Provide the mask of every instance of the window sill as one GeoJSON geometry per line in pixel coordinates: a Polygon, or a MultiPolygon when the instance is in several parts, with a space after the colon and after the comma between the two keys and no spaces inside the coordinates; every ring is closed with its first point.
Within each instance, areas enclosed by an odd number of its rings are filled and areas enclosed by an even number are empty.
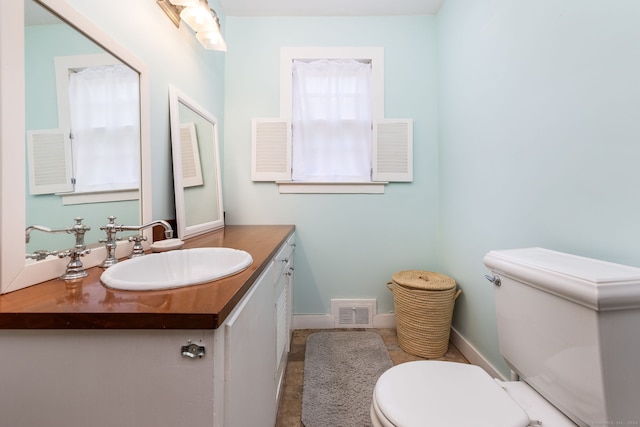
{"type": "Polygon", "coordinates": [[[388,182],[354,182],[350,183],[326,182],[304,182],[282,181],[277,181],[280,194],[384,194],[385,186],[388,182]]]}
{"type": "Polygon", "coordinates": [[[63,205],[71,205],[89,203],[112,202],[116,201],[139,200],[140,196],[138,189],[133,189],[131,190],[124,190],[103,192],[81,193],[70,194],[68,193],[62,193],[56,194],[61,196],[63,205]]]}

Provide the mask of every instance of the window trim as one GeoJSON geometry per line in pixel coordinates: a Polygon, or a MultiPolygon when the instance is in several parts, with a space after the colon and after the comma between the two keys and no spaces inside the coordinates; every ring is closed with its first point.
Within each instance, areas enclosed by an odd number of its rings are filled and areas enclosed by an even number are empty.
{"type": "Polygon", "coordinates": [[[63,205],[70,205],[94,203],[115,202],[121,201],[140,200],[140,191],[137,189],[125,189],[121,190],[116,190],[97,192],[58,193],[54,194],[61,197],[63,205]]]}
{"type": "Polygon", "coordinates": [[[286,181],[275,181],[279,188],[279,194],[384,194],[385,187],[388,182],[332,182],[328,183],[320,182],[308,182],[286,181]]]}
{"type": "MultiPolygon", "coordinates": [[[[282,47],[280,58],[280,118],[292,121],[293,60],[338,59],[355,59],[370,62],[372,70],[372,121],[384,118],[384,47],[282,47]]],[[[285,181],[277,181],[280,193],[384,193],[385,182],[365,182],[361,183],[347,182],[318,183],[285,181]]]]}

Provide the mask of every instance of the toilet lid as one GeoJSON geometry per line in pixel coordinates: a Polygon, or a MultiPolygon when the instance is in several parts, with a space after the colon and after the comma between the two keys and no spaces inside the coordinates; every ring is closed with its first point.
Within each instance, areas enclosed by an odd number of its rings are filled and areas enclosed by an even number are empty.
{"type": "Polygon", "coordinates": [[[377,381],[374,392],[374,397],[380,410],[389,421],[397,426],[445,426],[468,427],[525,427],[529,425],[529,418],[523,409],[507,394],[505,390],[480,367],[473,365],[441,361],[415,361],[397,365],[385,372],[377,381]]]}

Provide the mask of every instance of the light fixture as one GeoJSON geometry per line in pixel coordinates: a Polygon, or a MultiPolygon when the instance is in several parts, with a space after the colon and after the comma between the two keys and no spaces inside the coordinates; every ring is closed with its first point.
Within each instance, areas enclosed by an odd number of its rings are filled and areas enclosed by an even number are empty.
{"type": "Polygon", "coordinates": [[[157,0],[157,4],[162,8],[176,26],[179,27],[181,20],[187,24],[195,31],[197,40],[207,49],[222,51],[226,51],[226,44],[222,36],[219,19],[215,11],[209,7],[207,0],[157,0]]]}
{"type": "Polygon", "coordinates": [[[222,36],[219,31],[215,31],[201,31],[196,33],[196,37],[199,41],[206,49],[222,51],[226,51],[227,49],[226,44],[222,36]]]}

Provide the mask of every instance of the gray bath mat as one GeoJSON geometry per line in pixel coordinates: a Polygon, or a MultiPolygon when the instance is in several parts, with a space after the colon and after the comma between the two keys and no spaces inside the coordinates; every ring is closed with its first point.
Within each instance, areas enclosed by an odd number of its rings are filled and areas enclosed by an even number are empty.
{"type": "Polygon", "coordinates": [[[302,407],[302,421],[305,427],[356,427],[371,426],[369,411],[373,391],[378,377],[393,365],[384,343],[376,332],[332,331],[311,333],[306,342],[302,407]]]}

